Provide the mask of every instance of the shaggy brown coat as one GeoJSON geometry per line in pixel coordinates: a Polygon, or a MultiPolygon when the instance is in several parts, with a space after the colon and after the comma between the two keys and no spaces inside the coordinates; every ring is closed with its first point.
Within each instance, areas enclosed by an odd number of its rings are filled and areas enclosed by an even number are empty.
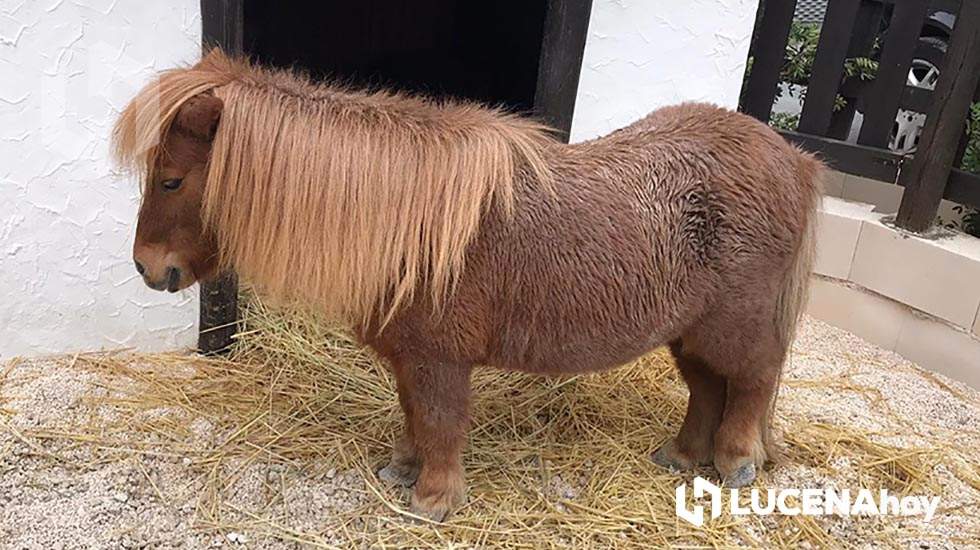
{"type": "Polygon", "coordinates": [[[294,73],[262,69],[215,52],[195,67],[168,72],[134,99],[117,126],[116,141],[121,161],[139,166],[146,180],[134,255],[148,285],[175,290],[230,266],[268,295],[287,303],[303,303],[351,323],[364,341],[390,362],[406,418],[406,430],[381,478],[414,486],[413,511],[440,520],[464,497],[460,455],[466,435],[472,367],[480,364],[544,374],[571,374],[612,368],[668,343],[692,394],[680,434],[656,452],[653,460],[673,468],[711,462],[731,486],[749,483],[767,456],[768,412],[803,303],[812,255],[812,231],[821,165],[752,118],[710,105],[690,104],[664,108],[604,138],[572,145],[556,144],[537,124],[499,111],[463,103],[443,103],[383,93],[363,93],[312,83],[294,73]]]}

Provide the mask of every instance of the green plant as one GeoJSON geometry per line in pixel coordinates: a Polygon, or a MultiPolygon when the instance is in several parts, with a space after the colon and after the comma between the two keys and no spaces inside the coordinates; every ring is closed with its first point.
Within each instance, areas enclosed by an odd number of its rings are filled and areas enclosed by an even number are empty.
{"type": "Polygon", "coordinates": [[[799,114],[779,112],[774,112],[771,116],[769,125],[777,129],[787,131],[795,131],[798,126],[800,117],[799,114]]]}
{"type": "MultiPolygon", "coordinates": [[[[980,174],[980,103],[974,103],[971,107],[967,121],[967,143],[960,166],[962,170],[976,174],[980,174]]],[[[959,225],[959,229],[973,236],[980,237],[980,212],[976,209],[957,205],[953,210],[962,216],[962,221],[959,225]]]]}
{"type": "Polygon", "coordinates": [[[967,207],[961,205],[953,206],[953,211],[962,216],[962,220],[959,224],[955,224],[957,228],[968,234],[976,237],[980,237],[980,211],[967,207]]]}
{"type": "MultiPolygon", "coordinates": [[[[809,82],[816,53],[821,29],[818,25],[794,22],[791,26],[787,42],[784,64],[780,73],[780,82],[797,85],[796,92],[789,88],[789,93],[795,96],[802,106],[805,99],[806,87],[809,82]]],[[[854,57],[845,59],[843,74],[843,79],[856,77],[862,80],[874,79],[878,69],[878,62],[870,57],[854,57]]],[[[840,94],[835,97],[834,110],[838,111],[844,108],[847,102],[840,94]]],[[[872,48],[872,55],[879,49],[877,39],[872,48]]],[[[777,98],[781,96],[783,88],[777,89],[777,98]]],[[[780,123],[785,123],[788,119],[783,119],[780,123]]]]}
{"type": "Polygon", "coordinates": [[[961,169],[970,173],[980,174],[980,103],[974,103],[971,107],[967,121],[967,127],[968,141],[961,164],[961,169]]]}

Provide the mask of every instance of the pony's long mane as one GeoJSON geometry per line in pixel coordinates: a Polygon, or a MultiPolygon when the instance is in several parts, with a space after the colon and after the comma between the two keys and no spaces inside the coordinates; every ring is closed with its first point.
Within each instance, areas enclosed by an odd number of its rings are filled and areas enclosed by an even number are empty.
{"type": "Polygon", "coordinates": [[[513,205],[515,180],[522,175],[532,181],[549,182],[549,171],[542,152],[554,143],[543,126],[513,115],[471,103],[434,101],[384,92],[355,92],[342,87],[314,83],[298,72],[262,68],[214,50],[196,65],[166,72],[137,95],[123,113],[115,129],[115,153],[120,163],[150,174],[161,153],[159,144],[183,102],[201,93],[213,93],[225,103],[212,146],[202,213],[204,222],[218,238],[222,267],[235,269],[268,297],[281,303],[313,305],[333,317],[358,324],[387,319],[424,284],[436,309],[444,302],[464,266],[465,250],[478,231],[482,215],[493,206],[509,211],[513,205]]]}

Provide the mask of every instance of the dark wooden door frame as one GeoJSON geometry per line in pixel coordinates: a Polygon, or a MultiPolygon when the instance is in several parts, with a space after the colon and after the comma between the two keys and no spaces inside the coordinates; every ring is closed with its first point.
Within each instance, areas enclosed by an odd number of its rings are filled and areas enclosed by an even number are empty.
{"type": "Polygon", "coordinates": [[[559,131],[563,141],[567,142],[570,133],[591,11],[592,0],[549,0],[545,19],[534,102],[534,111],[545,123],[559,131]]]}
{"type": "MultiPolygon", "coordinates": [[[[592,0],[549,0],[545,18],[534,101],[534,111],[542,120],[557,130],[564,141],[568,140],[573,115],[592,4],[592,0]]],[[[238,290],[237,277],[232,273],[201,286],[200,299],[199,351],[206,354],[219,353],[228,349],[238,328],[238,290]]],[[[206,50],[217,45],[229,53],[243,53],[244,41],[244,0],[201,0],[202,26],[202,48],[206,50]]]]}
{"type": "MultiPolygon", "coordinates": [[[[199,323],[198,351],[205,354],[221,353],[229,349],[234,336],[238,331],[238,285],[237,276],[233,273],[228,273],[212,281],[200,284],[199,323]]],[[[244,0],[201,0],[202,30],[202,48],[204,52],[217,45],[230,54],[239,54],[243,53],[244,35],[244,0]]]]}

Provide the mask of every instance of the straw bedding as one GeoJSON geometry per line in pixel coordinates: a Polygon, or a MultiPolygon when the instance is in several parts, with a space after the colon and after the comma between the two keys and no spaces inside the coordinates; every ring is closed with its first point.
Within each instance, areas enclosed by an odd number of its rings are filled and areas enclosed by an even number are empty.
{"type": "Polygon", "coordinates": [[[246,306],[246,326],[231,357],[213,360],[184,354],[88,354],[37,362],[11,362],[0,370],[0,538],[18,547],[153,546],[333,547],[337,546],[462,547],[760,546],[771,547],[962,547],[978,544],[980,491],[980,398],[975,391],[918,368],[843,332],[808,319],[801,331],[778,405],[775,433],[783,435],[783,455],[755,486],[867,488],[942,496],[937,517],[927,524],[920,518],[721,516],[699,529],[675,517],[674,488],[692,475],[666,472],[646,457],[679,427],[687,394],[667,354],[661,349],[627,367],[601,374],[551,380],[481,368],[476,375],[473,429],[464,459],[469,484],[468,503],[443,526],[420,522],[406,516],[407,492],[380,484],[373,471],[385,461],[401,419],[392,383],[381,364],[347,337],[307,316],[278,314],[253,301],[246,306]]]}

